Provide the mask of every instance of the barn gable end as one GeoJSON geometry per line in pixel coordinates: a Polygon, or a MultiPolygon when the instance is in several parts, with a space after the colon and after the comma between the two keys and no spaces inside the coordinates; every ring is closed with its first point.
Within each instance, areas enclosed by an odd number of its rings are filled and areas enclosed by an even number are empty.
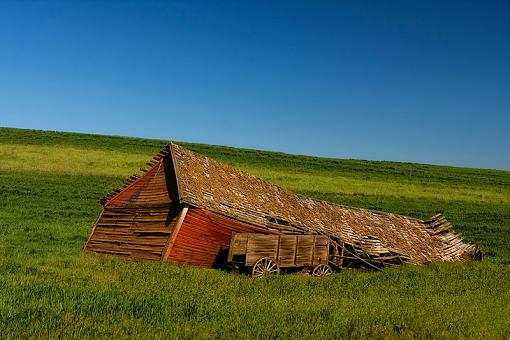
{"type": "Polygon", "coordinates": [[[94,227],[85,249],[94,252],[122,256],[131,259],[140,259],[157,260],[161,259],[170,236],[178,218],[180,207],[176,191],[175,176],[171,159],[163,158],[156,161],[154,165],[142,176],[129,182],[124,189],[111,195],[104,201],[104,208],[94,227]]]}

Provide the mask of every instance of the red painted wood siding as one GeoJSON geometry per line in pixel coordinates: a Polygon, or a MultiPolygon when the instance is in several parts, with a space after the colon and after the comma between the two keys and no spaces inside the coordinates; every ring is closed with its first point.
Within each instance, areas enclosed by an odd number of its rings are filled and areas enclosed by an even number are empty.
{"type": "Polygon", "coordinates": [[[110,207],[127,207],[144,206],[165,205],[169,205],[171,201],[167,184],[165,165],[162,159],[161,161],[156,164],[140,178],[112,199],[107,205],[110,207]]]}
{"type": "Polygon", "coordinates": [[[233,232],[261,232],[270,233],[269,231],[246,224],[200,208],[190,207],[177,236],[169,255],[168,260],[173,262],[198,266],[203,267],[212,267],[217,264],[222,263],[226,258],[226,254],[219,254],[223,249],[224,253],[228,250],[233,232]],[[222,255],[225,255],[223,260],[222,255]]]}

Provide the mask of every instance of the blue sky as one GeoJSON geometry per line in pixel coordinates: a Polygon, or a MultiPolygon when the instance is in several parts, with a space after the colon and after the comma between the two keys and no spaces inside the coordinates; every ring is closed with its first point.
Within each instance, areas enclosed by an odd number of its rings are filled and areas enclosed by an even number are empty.
{"type": "Polygon", "coordinates": [[[0,1],[0,126],[134,136],[216,144],[332,157],[415,162],[489,168],[510,169],[510,2],[486,1],[266,1],[213,2],[209,1],[32,1],[0,1]]]}

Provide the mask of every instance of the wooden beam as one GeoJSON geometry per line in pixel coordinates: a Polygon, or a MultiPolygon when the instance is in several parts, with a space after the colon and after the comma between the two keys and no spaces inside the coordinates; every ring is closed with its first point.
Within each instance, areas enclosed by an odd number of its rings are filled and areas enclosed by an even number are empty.
{"type": "Polygon", "coordinates": [[[346,251],[355,258],[376,269],[377,270],[381,271],[381,268],[380,268],[376,266],[370,262],[362,258],[355,253],[350,251],[347,249],[344,250],[346,251]]]}
{"type": "Polygon", "coordinates": [[[163,250],[161,261],[167,260],[170,255],[171,251],[176,239],[184,220],[189,208],[190,207],[186,204],[185,204],[180,213],[180,214],[173,231],[169,239],[164,251],[163,250]]]}

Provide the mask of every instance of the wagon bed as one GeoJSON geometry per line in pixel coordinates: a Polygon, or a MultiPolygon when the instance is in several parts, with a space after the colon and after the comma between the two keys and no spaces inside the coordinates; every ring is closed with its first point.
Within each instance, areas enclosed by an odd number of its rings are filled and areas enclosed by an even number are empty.
{"type": "Polygon", "coordinates": [[[270,235],[258,233],[233,233],[229,250],[228,260],[230,263],[253,268],[252,274],[256,277],[257,268],[265,267],[269,270],[279,271],[280,268],[313,268],[314,272],[318,274],[324,269],[329,273],[332,271],[328,264],[329,260],[329,251],[330,237],[323,235],[270,235]]]}

